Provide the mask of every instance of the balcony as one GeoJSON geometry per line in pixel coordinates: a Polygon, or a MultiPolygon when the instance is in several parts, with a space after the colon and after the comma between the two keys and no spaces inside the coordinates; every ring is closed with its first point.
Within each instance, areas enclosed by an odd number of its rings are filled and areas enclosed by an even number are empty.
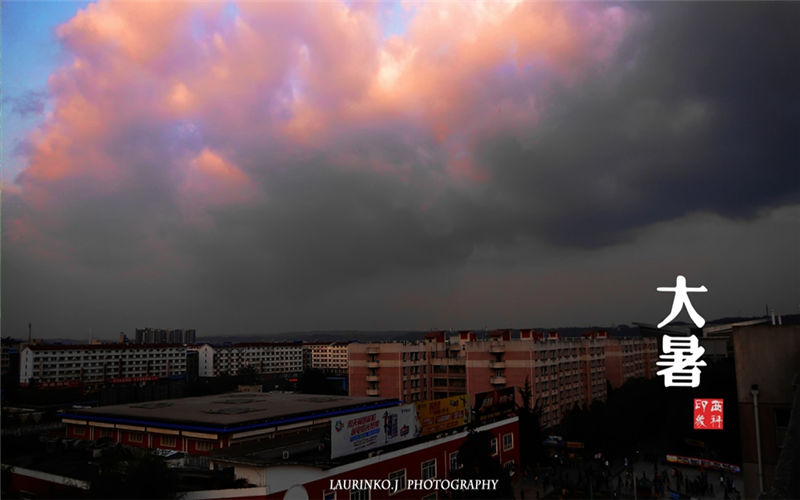
{"type": "Polygon", "coordinates": [[[375,397],[379,396],[379,390],[377,389],[366,389],[366,395],[368,396],[375,397]]]}
{"type": "Polygon", "coordinates": [[[504,361],[490,361],[489,363],[489,367],[493,369],[504,369],[505,365],[504,361]]]}
{"type": "Polygon", "coordinates": [[[496,376],[491,378],[490,383],[493,385],[505,385],[506,383],[506,377],[502,376],[496,376]]]}
{"type": "Polygon", "coordinates": [[[367,367],[370,368],[379,368],[379,362],[377,361],[368,361],[367,363],[367,367]]]}
{"type": "Polygon", "coordinates": [[[368,355],[369,354],[378,354],[379,352],[379,347],[367,347],[366,351],[368,355]]]}
{"type": "Polygon", "coordinates": [[[379,376],[375,375],[367,375],[366,377],[366,381],[369,382],[379,382],[379,376]]]}
{"type": "Polygon", "coordinates": [[[499,342],[495,343],[493,342],[490,347],[490,352],[494,354],[500,354],[505,352],[504,344],[499,342]]]}

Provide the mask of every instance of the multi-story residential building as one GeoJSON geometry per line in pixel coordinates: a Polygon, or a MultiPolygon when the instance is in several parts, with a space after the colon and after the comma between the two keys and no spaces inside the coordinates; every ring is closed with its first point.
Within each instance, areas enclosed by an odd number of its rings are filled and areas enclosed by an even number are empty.
{"type": "Polygon", "coordinates": [[[178,345],[95,344],[89,345],[47,345],[41,344],[24,346],[20,355],[20,383],[28,384],[34,381],[45,386],[71,383],[94,384],[135,379],[142,377],[149,379],[184,374],[186,370],[186,348],[178,345]]]}
{"type": "Polygon", "coordinates": [[[658,355],[656,340],[648,338],[622,339],[609,338],[607,332],[588,332],[581,337],[563,338],[556,332],[545,333],[522,329],[514,339],[510,330],[496,330],[486,339],[478,339],[474,332],[467,331],[452,335],[442,331],[429,333],[423,342],[354,343],[349,346],[350,360],[349,373],[350,395],[393,397],[407,401],[415,401],[467,393],[471,395],[505,387],[523,387],[529,379],[535,402],[541,407],[543,425],[555,425],[574,405],[587,406],[594,400],[605,400],[607,396],[607,366],[614,372],[614,380],[639,376],[652,377],[655,373],[655,361],[658,355]],[[606,358],[606,348],[613,345],[611,361],[606,358]]]}
{"type": "Polygon", "coordinates": [[[616,389],[629,379],[638,377],[649,378],[654,377],[657,370],[656,362],[658,361],[659,351],[658,339],[654,337],[630,338],[631,337],[612,339],[606,343],[605,353],[606,376],[612,388],[616,389]]]}
{"type": "Polygon", "coordinates": [[[348,343],[344,342],[334,342],[332,343],[307,343],[303,345],[304,368],[319,370],[327,374],[336,375],[347,375],[348,369],[348,343]]]}
{"type": "Polygon", "coordinates": [[[388,342],[364,344],[356,343],[348,345],[349,359],[349,372],[350,394],[383,397],[384,393],[409,402],[431,399],[430,376],[431,362],[428,350],[427,342],[388,342]]]}
{"type": "Polygon", "coordinates": [[[135,342],[138,344],[192,344],[196,342],[196,330],[192,329],[175,329],[169,330],[163,329],[143,328],[135,330],[135,342]]]}
{"type": "Polygon", "coordinates": [[[260,374],[289,375],[299,375],[303,370],[303,347],[301,343],[242,343],[231,345],[214,346],[209,344],[204,344],[197,348],[199,355],[199,377],[211,377],[218,376],[224,373],[234,375],[243,367],[247,366],[255,368],[260,374]]]}

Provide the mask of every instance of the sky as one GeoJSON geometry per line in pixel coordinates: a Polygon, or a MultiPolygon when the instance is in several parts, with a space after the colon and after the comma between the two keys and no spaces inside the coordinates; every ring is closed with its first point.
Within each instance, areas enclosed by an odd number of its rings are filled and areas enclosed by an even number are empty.
{"type": "Polygon", "coordinates": [[[101,2],[2,2],[2,336],[26,337],[29,320],[37,338],[110,338],[138,327],[196,328],[199,335],[265,334],[290,331],[515,328],[658,323],[671,311],[672,295],[655,291],[684,274],[689,286],[706,286],[709,292],[690,296],[695,309],[706,319],[764,314],[766,305],[783,314],[800,313],[800,36],[800,3],[360,2],[355,1],[101,2]]]}

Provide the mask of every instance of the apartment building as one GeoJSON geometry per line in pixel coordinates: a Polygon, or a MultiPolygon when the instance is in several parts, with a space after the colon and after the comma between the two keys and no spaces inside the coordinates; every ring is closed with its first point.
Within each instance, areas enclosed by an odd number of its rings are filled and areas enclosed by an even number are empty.
{"type": "Polygon", "coordinates": [[[178,345],[93,344],[89,345],[50,345],[40,344],[24,346],[20,355],[20,384],[28,384],[35,381],[43,386],[62,384],[97,384],[101,383],[134,380],[143,376],[142,380],[186,374],[186,348],[178,345]]]}
{"type": "MultiPolygon", "coordinates": [[[[350,395],[393,397],[409,402],[467,393],[471,395],[505,387],[523,387],[528,378],[535,400],[542,409],[543,425],[555,425],[574,405],[587,406],[594,400],[605,400],[607,396],[607,368],[625,379],[635,376],[653,376],[658,351],[655,338],[613,339],[605,332],[588,332],[580,337],[563,338],[556,332],[544,333],[530,330],[522,330],[513,338],[510,330],[494,330],[487,339],[479,339],[474,331],[466,331],[453,334],[442,331],[428,333],[425,339],[417,342],[355,343],[349,346],[350,360],[349,373],[350,395]],[[612,358],[607,358],[606,349],[612,345],[612,358]]],[[[518,404],[522,400],[517,393],[518,404]]]]}
{"type": "Polygon", "coordinates": [[[652,337],[644,337],[640,338],[618,338],[606,343],[605,358],[606,376],[612,388],[616,389],[629,379],[638,377],[651,378],[656,375],[659,352],[658,338],[652,337]]]}
{"type": "Polygon", "coordinates": [[[170,330],[164,329],[157,329],[149,328],[137,328],[135,331],[135,342],[138,344],[192,344],[196,342],[196,330],[192,329],[174,329],[170,330]]]}
{"type": "Polygon", "coordinates": [[[395,342],[362,344],[356,343],[348,345],[349,363],[348,376],[351,396],[355,394],[375,397],[390,394],[392,398],[401,399],[408,402],[420,401],[432,398],[429,373],[431,368],[430,357],[427,341],[418,342],[395,342]]]}
{"type": "Polygon", "coordinates": [[[332,343],[307,343],[303,345],[304,368],[319,370],[327,374],[334,375],[347,375],[348,371],[348,342],[334,342],[332,343]]]}
{"type": "Polygon", "coordinates": [[[299,343],[274,343],[259,342],[255,343],[242,343],[231,345],[214,346],[209,344],[204,344],[197,348],[198,353],[199,377],[214,377],[225,373],[234,375],[243,367],[247,366],[255,368],[260,374],[285,375],[297,375],[303,371],[303,346],[299,343]]]}

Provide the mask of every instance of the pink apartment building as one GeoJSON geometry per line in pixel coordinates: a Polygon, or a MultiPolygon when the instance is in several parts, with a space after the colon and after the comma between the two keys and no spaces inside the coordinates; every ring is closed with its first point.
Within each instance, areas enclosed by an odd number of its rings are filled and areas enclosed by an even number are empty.
{"type": "MultiPolygon", "coordinates": [[[[608,379],[615,388],[630,377],[654,377],[658,348],[656,338],[610,338],[606,332],[586,332],[581,337],[563,338],[556,332],[543,333],[528,329],[519,331],[513,338],[510,330],[495,330],[485,339],[478,339],[475,332],[467,331],[452,334],[443,331],[429,332],[422,341],[408,342],[353,343],[348,347],[350,396],[395,397],[409,402],[467,393],[471,395],[505,387],[524,387],[526,377],[530,380],[534,398],[542,407],[542,425],[555,425],[573,405],[588,406],[594,400],[606,400],[608,379]]],[[[517,393],[518,404],[522,400],[517,393]]]]}

